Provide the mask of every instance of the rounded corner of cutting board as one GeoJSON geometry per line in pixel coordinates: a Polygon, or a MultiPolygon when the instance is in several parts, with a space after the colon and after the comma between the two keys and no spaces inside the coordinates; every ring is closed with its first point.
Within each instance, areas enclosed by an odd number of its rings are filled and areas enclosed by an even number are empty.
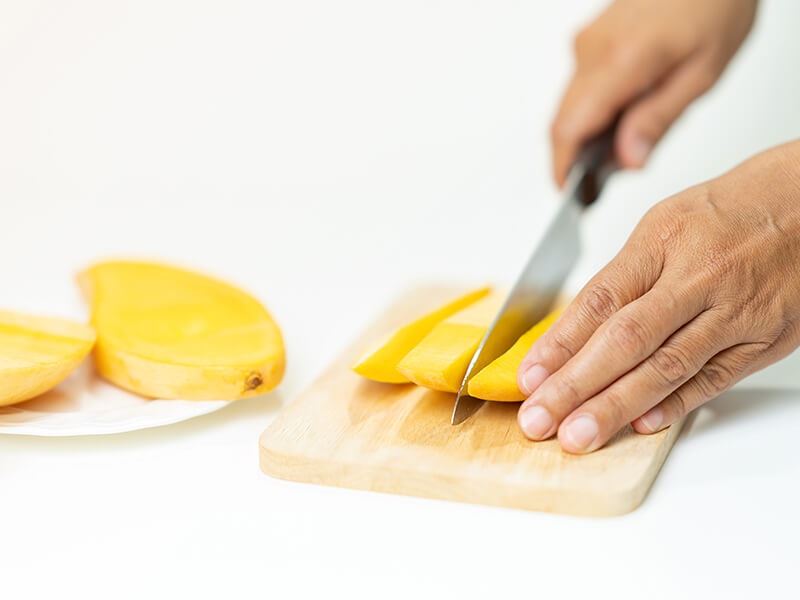
{"type": "Polygon", "coordinates": [[[635,488],[622,488],[614,490],[607,490],[602,497],[594,502],[588,502],[586,497],[576,499],[579,507],[572,514],[576,516],[603,518],[609,518],[620,517],[632,513],[640,507],[647,495],[652,484],[652,480],[643,479],[635,488]]]}

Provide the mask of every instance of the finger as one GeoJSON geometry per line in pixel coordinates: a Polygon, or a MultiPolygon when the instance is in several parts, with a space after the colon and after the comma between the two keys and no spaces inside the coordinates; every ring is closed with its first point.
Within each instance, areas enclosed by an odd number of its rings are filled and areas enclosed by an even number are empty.
{"type": "Polygon", "coordinates": [[[657,285],[639,299],[625,306],[598,328],[581,350],[560,369],[542,383],[520,408],[519,424],[526,436],[532,439],[545,439],[553,435],[565,417],[627,373],[652,354],[675,332],[698,315],[704,308],[704,298],[699,295],[676,295],[672,282],[664,282],[657,285]]]}
{"type": "Polygon", "coordinates": [[[746,343],[731,347],[716,355],[692,378],[643,415],[631,422],[634,428],[638,433],[653,433],[661,430],[676,422],[690,412],[728,389],[747,375],[772,362],[768,358],[771,346],[766,343],[746,343]]]}
{"type": "Polygon", "coordinates": [[[519,389],[527,396],[531,395],[544,380],[559,369],[578,352],[601,325],[623,307],[650,290],[661,274],[664,259],[660,247],[654,246],[648,234],[635,232],[617,256],[588,282],[562,314],[537,341],[527,353],[518,370],[517,381],[519,389]]]}
{"type": "Polygon", "coordinates": [[[620,121],[615,142],[615,153],[621,165],[626,168],[640,168],[645,164],[653,148],[692,101],[698,98],[712,86],[716,78],[710,68],[701,59],[694,59],[683,64],[653,89],[645,94],[627,109],[620,121]]]}
{"type": "Polygon", "coordinates": [[[584,403],[562,422],[558,430],[558,438],[564,450],[574,453],[590,452],[602,446],[626,425],[652,408],[695,375],[721,350],[730,346],[735,342],[737,332],[721,327],[719,316],[706,310],[677,331],[646,359],[611,385],[584,403]]]}
{"type": "Polygon", "coordinates": [[[638,45],[627,45],[610,54],[608,59],[601,63],[593,62],[587,66],[579,64],[574,77],[568,86],[551,127],[554,175],[558,184],[562,186],[582,144],[610,124],[625,106],[655,83],[673,66],[675,58],[665,53],[642,50],[638,45]]]}

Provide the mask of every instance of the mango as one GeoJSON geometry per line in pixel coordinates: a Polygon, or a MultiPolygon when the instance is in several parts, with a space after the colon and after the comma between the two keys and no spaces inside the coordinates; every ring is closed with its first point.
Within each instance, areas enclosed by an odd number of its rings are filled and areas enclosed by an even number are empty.
{"type": "Polygon", "coordinates": [[[108,261],[92,265],[78,275],[78,282],[91,307],[91,322],[98,334],[92,357],[100,375],[115,385],[143,396],[152,398],[202,400],[233,400],[263,394],[279,384],[285,372],[285,350],[281,331],[271,315],[259,301],[238,287],[197,272],[161,263],[126,261],[108,261]]]}
{"type": "Polygon", "coordinates": [[[80,364],[90,351],[95,341],[95,331],[88,325],[62,318],[39,316],[8,311],[0,311],[0,406],[13,404],[30,399],[50,390],[59,384],[80,364]]]}
{"type": "Polygon", "coordinates": [[[410,380],[397,369],[400,361],[440,322],[484,297],[490,292],[490,288],[483,287],[457,297],[448,303],[408,323],[389,333],[386,337],[362,354],[351,366],[353,371],[371,380],[388,383],[406,383],[410,380]]]}
{"type": "Polygon", "coordinates": [[[448,392],[457,392],[463,380],[470,361],[482,338],[505,300],[505,294],[494,292],[475,303],[445,319],[435,326],[399,363],[398,370],[411,381],[426,388],[448,392]]]}
{"type": "Polygon", "coordinates": [[[538,338],[545,333],[563,311],[563,307],[554,310],[541,321],[532,327],[515,342],[513,346],[469,379],[467,390],[468,394],[473,397],[487,400],[509,402],[517,402],[525,399],[525,395],[518,389],[516,376],[521,363],[528,351],[538,338]]]}

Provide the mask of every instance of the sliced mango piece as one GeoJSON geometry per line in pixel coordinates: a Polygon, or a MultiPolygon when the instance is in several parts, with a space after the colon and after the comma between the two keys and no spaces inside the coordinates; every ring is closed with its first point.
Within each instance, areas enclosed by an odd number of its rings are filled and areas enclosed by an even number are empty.
{"type": "Polygon", "coordinates": [[[483,336],[505,300],[505,294],[495,292],[442,321],[432,329],[430,333],[400,361],[397,369],[412,382],[431,389],[449,392],[457,392],[461,384],[471,359],[483,336]]]}
{"type": "Polygon", "coordinates": [[[90,326],[66,319],[38,316],[8,311],[0,311],[0,407],[28,400],[53,388],[66,378],[88,354],[95,341],[95,332],[90,326]]]}
{"type": "Polygon", "coordinates": [[[484,287],[462,295],[441,307],[399,328],[392,332],[353,363],[351,368],[357,373],[371,380],[388,383],[405,383],[410,380],[397,370],[401,360],[440,322],[484,297],[490,292],[490,287],[484,287]]]}
{"type": "Polygon", "coordinates": [[[511,348],[486,366],[468,380],[468,394],[476,398],[495,401],[512,402],[522,401],[526,398],[518,388],[516,376],[523,359],[533,344],[555,321],[564,309],[560,307],[551,312],[548,316],[531,328],[517,340],[511,348]]]}
{"type": "Polygon", "coordinates": [[[92,321],[98,337],[93,355],[97,371],[112,383],[140,395],[153,398],[203,400],[233,400],[264,393],[275,387],[282,379],[285,368],[285,353],[281,331],[267,310],[254,298],[236,287],[199,273],[163,264],[143,262],[113,261],[96,264],[78,275],[78,280],[85,297],[91,303],[92,321]]]}

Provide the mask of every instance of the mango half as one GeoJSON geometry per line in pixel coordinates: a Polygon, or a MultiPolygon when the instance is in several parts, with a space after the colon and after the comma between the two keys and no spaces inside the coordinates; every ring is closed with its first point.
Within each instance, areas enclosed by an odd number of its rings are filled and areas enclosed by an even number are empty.
{"type": "Polygon", "coordinates": [[[0,406],[13,404],[30,399],[52,389],[67,377],[89,353],[95,341],[95,333],[92,328],[84,324],[65,319],[32,315],[8,311],[0,311],[0,406]]]}
{"type": "Polygon", "coordinates": [[[285,351],[281,331],[269,312],[252,296],[232,285],[193,271],[160,263],[125,261],[111,261],[94,264],[78,275],[78,282],[91,307],[91,322],[98,335],[93,354],[95,366],[100,375],[117,386],[146,397],[169,399],[207,400],[234,400],[265,393],[279,384],[285,371],[285,351]]]}

